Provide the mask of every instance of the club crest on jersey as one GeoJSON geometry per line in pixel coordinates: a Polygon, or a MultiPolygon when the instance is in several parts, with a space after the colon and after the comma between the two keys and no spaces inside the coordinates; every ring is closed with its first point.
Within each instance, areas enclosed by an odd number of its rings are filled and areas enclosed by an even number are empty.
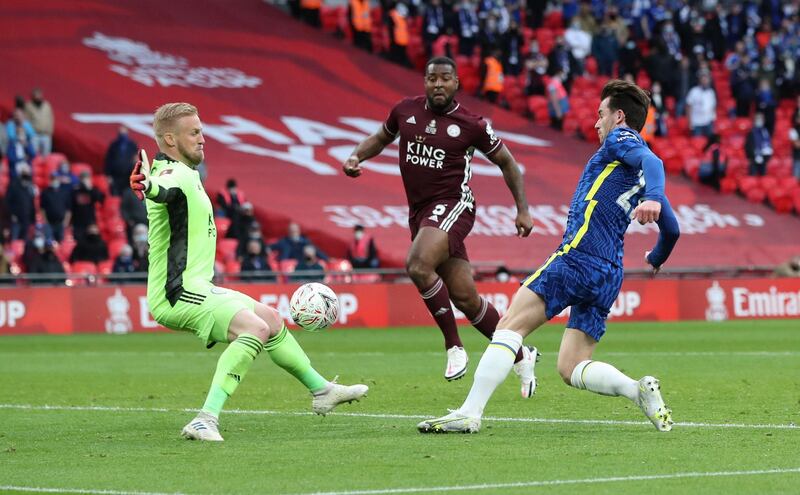
{"type": "Polygon", "coordinates": [[[437,130],[436,123],[435,119],[433,120],[432,120],[426,125],[425,132],[429,134],[435,135],[437,130]]]}
{"type": "Polygon", "coordinates": [[[414,116],[413,115],[409,117],[405,122],[411,124],[416,124],[416,121],[414,116]]]}
{"type": "Polygon", "coordinates": [[[447,133],[449,136],[454,138],[459,136],[461,133],[460,127],[459,126],[455,124],[451,124],[451,125],[447,127],[447,133]]]}

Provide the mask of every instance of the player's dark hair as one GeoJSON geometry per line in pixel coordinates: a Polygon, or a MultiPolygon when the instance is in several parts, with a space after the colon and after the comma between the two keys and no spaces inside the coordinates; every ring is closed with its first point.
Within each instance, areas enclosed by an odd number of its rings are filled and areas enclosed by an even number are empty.
{"type": "Polygon", "coordinates": [[[601,101],[610,98],[608,105],[611,111],[621,110],[624,112],[627,125],[639,132],[644,126],[647,114],[650,104],[650,98],[647,92],[634,83],[616,79],[608,82],[604,87],[601,94],[601,101]]]}
{"type": "Polygon", "coordinates": [[[425,66],[427,72],[427,68],[432,64],[437,65],[450,65],[453,69],[454,72],[457,72],[456,62],[452,59],[448,57],[442,56],[432,58],[427,62],[425,66]]]}

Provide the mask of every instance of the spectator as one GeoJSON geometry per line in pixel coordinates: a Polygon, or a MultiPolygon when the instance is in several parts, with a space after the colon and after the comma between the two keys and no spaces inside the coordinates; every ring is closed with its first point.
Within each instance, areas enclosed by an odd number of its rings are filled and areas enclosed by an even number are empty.
{"type": "Polygon", "coordinates": [[[394,6],[389,11],[386,18],[386,23],[390,38],[390,48],[389,59],[400,65],[407,67],[412,67],[406,52],[409,40],[409,31],[407,18],[408,14],[408,9],[406,5],[397,1],[394,6]]]}
{"type": "Polygon", "coordinates": [[[710,86],[710,77],[708,73],[702,73],[700,77],[699,85],[694,87],[689,91],[686,101],[688,108],[689,125],[693,136],[698,136],[702,135],[707,137],[713,133],[713,125],[716,118],[716,106],[717,104],[715,92],[710,86]]]}
{"type": "Polygon", "coordinates": [[[258,241],[262,249],[262,254],[267,254],[267,248],[264,242],[261,226],[256,220],[255,222],[250,223],[244,235],[238,239],[238,243],[236,251],[237,259],[242,260],[247,253],[247,248],[250,241],[258,241]]]}
{"type": "Polygon", "coordinates": [[[9,144],[16,141],[18,132],[18,128],[22,128],[19,132],[25,134],[25,143],[32,143],[35,136],[35,132],[31,123],[27,119],[24,109],[24,100],[17,102],[11,118],[6,124],[6,134],[9,144]]]}
{"type": "Polygon", "coordinates": [[[501,42],[503,58],[502,66],[505,74],[513,76],[517,76],[521,73],[522,67],[522,50],[524,43],[524,39],[517,23],[512,21],[508,29],[501,37],[501,42]]]}
{"type": "Polygon", "coordinates": [[[620,44],[618,72],[617,73],[619,77],[627,73],[634,74],[638,74],[642,66],[642,59],[638,47],[633,39],[628,38],[620,44]]]}
{"type": "Polygon", "coordinates": [[[102,192],[93,187],[92,176],[87,170],[80,174],[80,185],[74,190],[71,210],[72,212],[71,220],[73,228],[73,234],[76,239],[80,238],[89,226],[96,224],[96,206],[103,203],[105,196],[102,192]]]}
{"type": "Polygon", "coordinates": [[[699,171],[699,178],[700,182],[719,190],[720,186],[720,179],[725,176],[727,168],[727,158],[724,154],[720,146],[720,136],[717,134],[711,134],[704,148],[703,155],[699,171]]]}
{"type": "MultiPolygon", "coordinates": [[[[300,226],[296,222],[291,222],[288,227],[287,235],[269,247],[270,249],[275,250],[278,254],[278,260],[295,259],[299,262],[303,260],[304,254],[304,248],[312,243],[306,237],[301,234],[300,226]]],[[[315,251],[317,257],[327,261],[328,257],[321,251],[315,251]]]]}
{"type": "Polygon", "coordinates": [[[753,127],[747,136],[745,144],[745,152],[750,162],[749,167],[749,175],[754,176],[762,176],[766,175],[767,165],[773,153],[771,138],[765,126],[764,117],[762,113],[756,113],[753,127]]]}
{"type": "Polygon", "coordinates": [[[599,31],[593,38],[591,51],[598,64],[598,72],[600,75],[612,77],[614,64],[619,58],[619,46],[617,38],[609,21],[604,22],[599,31]]]}
{"type": "Polygon", "coordinates": [[[255,225],[259,232],[261,231],[260,225],[255,218],[253,206],[250,202],[244,202],[241,207],[239,216],[237,221],[230,226],[226,235],[226,238],[233,238],[237,239],[241,242],[252,230],[255,225]]]}
{"type": "Polygon", "coordinates": [[[57,173],[61,182],[61,187],[66,189],[71,192],[77,187],[79,186],[80,182],[78,176],[72,173],[69,161],[63,160],[58,166],[55,172],[57,173]]]}
{"type": "Polygon", "coordinates": [[[467,56],[472,56],[479,36],[479,23],[475,5],[471,0],[462,0],[457,7],[458,30],[459,36],[459,54],[467,56]]]}
{"type": "Polygon", "coordinates": [[[372,22],[371,15],[370,0],[349,0],[348,11],[348,19],[353,37],[354,45],[372,53],[372,43],[371,39],[372,31],[372,22]]]}
{"type": "Polygon", "coordinates": [[[577,76],[581,76],[584,74],[586,57],[591,53],[592,41],[592,35],[583,28],[580,20],[576,18],[572,20],[569,27],[564,33],[564,40],[572,55],[573,67],[572,73],[577,76]]]}
{"type": "Polygon", "coordinates": [[[138,150],[138,144],[129,137],[128,130],[125,126],[120,126],[117,136],[108,147],[105,157],[104,166],[104,172],[108,179],[110,187],[110,193],[114,196],[121,196],[123,191],[129,188],[129,178],[135,162],[138,150]]]}
{"type": "Polygon", "coordinates": [[[800,277],[800,255],[791,258],[785,262],[777,266],[774,271],[774,275],[778,277],[800,277]]]}
{"type": "Polygon", "coordinates": [[[432,52],[431,49],[433,44],[439,37],[445,33],[446,23],[446,13],[441,0],[430,0],[424,8],[424,12],[422,18],[422,38],[426,53],[430,57],[432,52]]]}
{"type": "Polygon", "coordinates": [[[31,99],[25,106],[25,113],[31,124],[35,133],[31,140],[36,154],[44,156],[49,155],[52,149],[52,137],[54,129],[54,117],[51,105],[44,97],[41,89],[35,88],[32,92],[31,99]]]}
{"type": "Polygon", "coordinates": [[[145,202],[138,199],[133,191],[129,188],[125,188],[122,192],[120,207],[120,213],[126,225],[126,236],[129,242],[132,242],[133,230],[137,224],[148,225],[147,212],[145,202]]]}
{"type": "MultiPolygon", "coordinates": [[[[133,248],[128,244],[123,245],[114,261],[112,272],[115,273],[133,273],[138,271],[133,256],[133,248]]],[[[124,281],[124,279],[114,279],[120,281],[124,281]]]]}
{"type": "Polygon", "coordinates": [[[48,227],[48,236],[52,239],[59,242],[63,241],[65,226],[69,224],[71,215],[72,191],[62,187],[57,172],[52,172],[49,186],[41,193],[40,200],[40,207],[44,214],[48,227]]]}
{"type": "MultiPolygon", "coordinates": [[[[26,273],[33,274],[64,274],[65,272],[63,265],[54,251],[54,243],[45,239],[44,235],[38,235],[33,238],[32,243],[33,249],[27,254],[25,263],[26,273]]],[[[31,284],[48,284],[50,283],[63,284],[67,278],[64,277],[49,277],[46,279],[32,279],[31,284]]]]}
{"type": "Polygon", "coordinates": [[[543,24],[545,10],[547,10],[548,0],[527,0],[524,6],[526,14],[525,17],[528,27],[535,29],[540,28],[543,24]]]}
{"type": "Polygon", "coordinates": [[[23,164],[27,164],[32,162],[35,156],[35,151],[32,144],[29,140],[26,134],[21,127],[18,127],[13,138],[9,139],[6,154],[8,161],[9,175],[9,179],[13,179],[17,175],[19,166],[23,164]]]}
{"type": "Polygon", "coordinates": [[[769,133],[773,136],[775,126],[777,102],[770,83],[767,79],[760,79],[758,89],[756,96],[756,111],[764,114],[765,126],[769,133]]]}
{"type": "Polygon", "coordinates": [[[86,227],[84,235],[76,238],[77,242],[70,256],[70,262],[83,261],[98,263],[109,259],[108,249],[105,241],[101,238],[99,229],[97,225],[93,223],[86,227]]]}
{"type": "Polygon", "coordinates": [[[365,233],[363,225],[356,225],[354,228],[353,238],[347,252],[347,257],[354,268],[376,268],[380,265],[377,251],[374,240],[371,235],[365,233]]]}
{"type": "Polygon", "coordinates": [[[300,6],[300,13],[303,20],[310,25],[317,28],[321,27],[320,8],[321,10],[322,0],[300,0],[299,4],[300,6]]]}
{"type": "MultiPolygon", "coordinates": [[[[745,117],[749,116],[756,93],[754,72],[750,64],[750,58],[748,54],[744,53],[741,59],[731,71],[730,80],[731,92],[736,102],[736,117],[745,117]]],[[[742,50],[744,50],[744,44],[742,44],[742,50]]]]}
{"type": "Polygon", "coordinates": [[[560,71],[562,72],[561,81],[567,92],[570,92],[572,77],[572,65],[570,53],[564,41],[563,36],[558,36],[555,43],[548,57],[548,69],[550,76],[554,75],[560,71]]]}
{"type": "Polygon", "coordinates": [[[484,57],[481,67],[481,95],[491,103],[496,103],[500,94],[502,93],[504,85],[503,67],[500,59],[502,52],[498,49],[494,49],[489,56],[484,57]]]}
{"type": "Polygon", "coordinates": [[[254,239],[247,242],[246,249],[241,265],[241,279],[249,281],[270,282],[276,281],[275,274],[253,273],[251,272],[260,272],[271,271],[272,269],[264,253],[265,249],[261,240],[254,239]]]}
{"type": "Polygon", "coordinates": [[[312,244],[307,244],[303,249],[303,256],[296,266],[294,274],[290,277],[292,282],[323,282],[325,275],[324,268],[320,262],[316,248],[312,244]]]}
{"type": "Polygon", "coordinates": [[[148,235],[148,227],[144,224],[137,224],[132,228],[131,245],[133,252],[132,256],[133,256],[134,265],[139,272],[147,272],[149,264],[148,257],[149,250],[148,235]]]}
{"type": "Polygon", "coordinates": [[[655,123],[656,127],[655,132],[656,136],[662,137],[667,135],[667,124],[668,110],[666,106],[666,99],[663,94],[661,84],[657,82],[653,82],[651,89],[651,102],[655,112],[655,123]]]}
{"type": "Polygon", "coordinates": [[[34,200],[36,193],[32,180],[31,171],[30,166],[26,163],[21,163],[18,168],[18,175],[11,180],[9,184],[5,199],[11,222],[11,240],[27,239],[28,231],[31,225],[35,225],[35,216],[36,212],[35,207],[34,200]]]}
{"type": "MultiPolygon", "coordinates": [[[[238,189],[237,182],[234,178],[229,178],[226,182],[226,187],[217,194],[217,203],[220,213],[231,221],[229,230],[233,228],[234,232],[239,232],[240,226],[239,224],[242,205],[246,202],[245,194],[238,189]]],[[[236,237],[235,236],[226,236],[228,237],[236,237]]]]}
{"type": "Polygon", "coordinates": [[[539,48],[539,44],[536,40],[532,40],[530,44],[530,50],[525,62],[526,72],[526,95],[545,95],[545,78],[548,68],[548,60],[546,56],[542,54],[539,48]]]}
{"type": "Polygon", "coordinates": [[[793,116],[793,127],[789,129],[789,138],[791,142],[792,149],[793,169],[793,176],[800,182],[800,107],[798,107],[793,116]]]}
{"type": "Polygon", "coordinates": [[[630,31],[624,19],[619,14],[619,9],[614,5],[608,7],[605,20],[616,36],[618,44],[620,47],[624,46],[629,39],[630,35],[630,31]]]}
{"type": "Polygon", "coordinates": [[[559,130],[563,130],[563,122],[565,117],[569,110],[569,102],[567,92],[562,82],[564,75],[563,71],[559,69],[557,73],[551,77],[547,85],[548,109],[552,128],[559,130]]]}

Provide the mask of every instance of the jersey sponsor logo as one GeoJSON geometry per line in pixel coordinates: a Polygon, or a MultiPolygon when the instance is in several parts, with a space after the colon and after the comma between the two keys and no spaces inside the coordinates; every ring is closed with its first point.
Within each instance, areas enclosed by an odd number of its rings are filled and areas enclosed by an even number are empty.
{"type": "Polygon", "coordinates": [[[487,121],[485,130],[490,139],[490,144],[495,144],[498,140],[499,139],[496,135],[490,123],[487,121]]]}
{"type": "Polygon", "coordinates": [[[415,116],[412,115],[412,116],[408,118],[405,122],[411,124],[416,124],[416,121],[415,116]]]}
{"type": "Polygon", "coordinates": [[[447,129],[447,134],[451,137],[458,137],[461,133],[460,127],[459,126],[455,124],[451,124],[447,129]]]}
{"type": "Polygon", "coordinates": [[[631,132],[621,131],[617,139],[617,142],[621,142],[625,140],[631,140],[631,139],[638,142],[639,141],[637,137],[632,133],[631,132]]]}
{"type": "MultiPolygon", "coordinates": [[[[409,142],[406,143],[406,163],[431,168],[442,169],[446,153],[443,149],[434,147],[420,142],[409,142]]],[[[419,141],[419,135],[416,140],[419,141]]]]}
{"type": "Polygon", "coordinates": [[[435,120],[436,119],[432,120],[426,125],[425,132],[429,134],[435,135],[437,130],[437,125],[435,120]]]}

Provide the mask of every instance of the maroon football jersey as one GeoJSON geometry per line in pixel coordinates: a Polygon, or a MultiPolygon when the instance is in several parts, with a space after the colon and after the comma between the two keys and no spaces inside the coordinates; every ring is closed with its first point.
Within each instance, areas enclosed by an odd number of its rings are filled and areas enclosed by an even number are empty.
{"type": "Polygon", "coordinates": [[[502,142],[495,134],[490,124],[481,117],[470,112],[454,100],[450,110],[440,115],[429,109],[425,96],[404,99],[393,108],[384,124],[385,131],[394,136],[400,135],[399,165],[411,213],[423,206],[439,199],[457,199],[465,203],[471,211],[474,207],[474,198],[468,182],[471,177],[471,159],[476,148],[488,157],[500,149],[502,142]]]}

